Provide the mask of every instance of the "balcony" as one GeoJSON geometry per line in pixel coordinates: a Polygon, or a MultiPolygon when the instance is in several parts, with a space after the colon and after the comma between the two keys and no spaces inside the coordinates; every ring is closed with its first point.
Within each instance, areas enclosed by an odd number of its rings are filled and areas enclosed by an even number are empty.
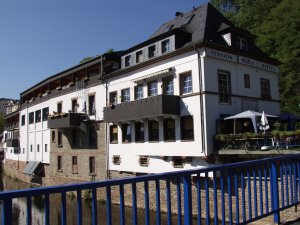
{"type": "Polygon", "coordinates": [[[123,103],[104,108],[104,122],[114,122],[135,120],[147,118],[163,116],[168,115],[180,115],[180,97],[172,95],[159,95],[151,97],[134,101],[128,102],[123,103]]]}
{"type": "Polygon", "coordinates": [[[19,146],[19,140],[17,139],[8,139],[6,143],[7,143],[7,147],[11,147],[18,148],[19,146]]]}
{"type": "Polygon", "coordinates": [[[50,115],[48,118],[48,128],[53,129],[66,128],[79,127],[82,120],[86,119],[86,114],[78,113],[60,113],[58,114],[50,115]]]}

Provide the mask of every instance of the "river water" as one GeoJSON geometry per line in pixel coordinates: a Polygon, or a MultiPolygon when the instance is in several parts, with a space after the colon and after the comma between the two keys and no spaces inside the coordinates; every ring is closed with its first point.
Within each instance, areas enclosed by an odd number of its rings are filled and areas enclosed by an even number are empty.
{"type": "MultiPolygon", "coordinates": [[[[20,199],[13,199],[13,225],[22,225],[26,224],[26,201],[25,197],[20,199]]],[[[44,224],[44,203],[42,197],[33,197],[32,200],[32,225],[40,225],[44,224]]],[[[60,195],[55,195],[50,197],[50,215],[51,225],[57,225],[61,224],[61,218],[60,195]]],[[[0,190],[14,190],[19,189],[30,188],[30,185],[19,181],[15,179],[1,175],[0,184],[0,190]]],[[[67,197],[67,225],[77,225],[77,200],[67,197]]],[[[87,225],[91,224],[91,202],[84,200],[82,202],[82,212],[83,224],[87,225]]],[[[98,202],[97,209],[98,224],[106,224],[106,207],[105,203],[98,202]]],[[[115,225],[120,224],[119,205],[112,205],[112,224],[115,225]]],[[[125,224],[132,225],[132,211],[130,207],[126,207],[125,210],[126,213],[125,218],[125,224]]],[[[138,224],[145,224],[145,215],[144,210],[138,210],[138,224]]],[[[156,216],[153,211],[150,215],[150,224],[156,224],[156,216]]],[[[167,224],[167,219],[165,214],[161,214],[161,225],[167,224]]],[[[172,224],[177,224],[177,216],[173,216],[172,224]]],[[[0,209],[0,220],[2,216],[2,209],[0,209]]],[[[1,203],[0,207],[3,205],[1,203]]]]}

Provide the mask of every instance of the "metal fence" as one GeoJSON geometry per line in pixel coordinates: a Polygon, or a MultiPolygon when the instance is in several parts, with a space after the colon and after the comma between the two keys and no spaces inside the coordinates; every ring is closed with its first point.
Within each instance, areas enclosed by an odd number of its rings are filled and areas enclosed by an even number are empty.
{"type": "Polygon", "coordinates": [[[13,215],[12,211],[13,199],[18,198],[26,198],[27,206],[27,224],[32,224],[32,199],[36,196],[43,196],[44,202],[44,224],[50,224],[51,201],[49,200],[52,195],[60,194],[61,224],[68,224],[67,217],[68,211],[66,201],[67,195],[71,192],[76,194],[77,220],[78,225],[85,224],[82,217],[82,196],[89,192],[92,206],[91,220],[93,225],[100,224],[111,225],[115,219],[112,215],[112,204],[118,203],[119,215],[118,224],[125,225],[128,215],[125,211],[126,204],[132,208],[130,224],[136,225],[141,223],[138,219],[137,210],[142,207],[145,225],[154,224],[161,225],[164,216],[168,225],[175,224],[181,225],[202,224],[244,224],[258,220],[274,214],[274,222],[279,223],[280,219],[280,211],[299,204],[300,188],[300,154],[231,164],[213,166],[200,169],[127,178],[57,186],[45,187],[12,191],[5,191],[0,193],[0,200],[2,204],[2,224],[8,225],[12,224],[13,215]],[[99,206],[97,209],[97,202],[101,198],[106,206],[104,210],[105,218],[99,220],[99,206]],[[152,210],[156,211],[154,218],[149,216],[152,210]]]}

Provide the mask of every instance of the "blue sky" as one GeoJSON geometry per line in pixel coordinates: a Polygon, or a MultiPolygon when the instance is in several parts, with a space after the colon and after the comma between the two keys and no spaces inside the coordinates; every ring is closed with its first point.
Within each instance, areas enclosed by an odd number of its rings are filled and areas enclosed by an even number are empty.
{"type": "Polygon", "coordinates": [[[93,0],[13,0],[0,0],[0,97],[14,98],[18,99],[20,93],[42,80],[63,70],[76,65],[83,57],[101,54],[110,48],[117,50],[124,50],[146,40],[161,24],[175,17],[175,11],[187,12],[191,10],[193,6],[199,6],[208,0],[153,0],[149,1],[135,0],[111,0],[107,1],[93,0]]]}

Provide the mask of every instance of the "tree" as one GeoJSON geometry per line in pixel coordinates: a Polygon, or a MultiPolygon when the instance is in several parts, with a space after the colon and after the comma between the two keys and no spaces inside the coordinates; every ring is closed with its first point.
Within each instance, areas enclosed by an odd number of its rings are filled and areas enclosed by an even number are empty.
{"type": "Polygon", "coordinates": [[[94,57],[89,56],[84,58],[78,63],[81,64],[90,60],[94,58],[94,57]]]}
{"type": "Polygon", "coordinates": [[[0,112],[0,133],[2,133],[4,129],[4,118],[2,114],[0,112]]]}

